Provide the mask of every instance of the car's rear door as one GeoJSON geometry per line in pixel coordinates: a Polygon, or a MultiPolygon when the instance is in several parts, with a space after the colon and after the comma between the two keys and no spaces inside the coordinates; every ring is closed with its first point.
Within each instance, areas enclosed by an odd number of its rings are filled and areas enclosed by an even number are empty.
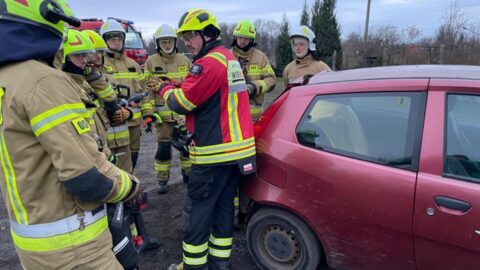
{"type": "Polygon", "coordinates": [[[439,270],[450,269],[469,270],[480,269],[480,81],[452,80],[432,79],[430,84],[422,146],[420,168],[417,184],[415,202],[414,230],[415,253],[418,270],[425,270],[432,269],[439,270]]]}

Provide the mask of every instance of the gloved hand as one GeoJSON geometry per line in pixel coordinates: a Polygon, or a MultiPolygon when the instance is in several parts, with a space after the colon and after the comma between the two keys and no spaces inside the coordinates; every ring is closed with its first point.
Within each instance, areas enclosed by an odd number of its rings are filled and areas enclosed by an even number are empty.
{"type": "Polygon", "coordinates": [[[162,94],[161,93],[164,88],[171,85],[173,85],[175,84],[170,81],[163,81],[161,85],[160,85],[158,89],[155,93],[159,95],[163,98],[162,94]]]}
{"type": "Polygon", "coordinates": [[[119,107],[119,109],[114,113],[113,118],[113,123],[116,124],[122,124],[126,122],[131,116],[131,111],[123,107],[119,107]]]}
{"type": "Polygon", "coordinates": [[[99,79],[102,77],[102,74],[98,71],[96,66],[92,64],[87,64],[84,70],[84,76],[86,81],[89,82],[89,83],[99,79]]]}
{"type": "Polygon", "coordinates": [[[147,90],[151,91],[152,92],[156,92],[162,84],[162,80],[159,78],[155,76],[152,76],[151,78],[147,80],[146,84],[147,90]]]}
{"type": "Polygon", "coordinates": [[[247,90],[250,97],[255,96],[257,91],[256,86],[254,84],[250,83],[248,83],[247,86],[247,90]]]}
{"type": "Polygon", "coordinates": [[[132,207],[145,203],[146,199],[146,193],[144,192],[145,188],[144,185],[140,185],[138,191],[134,197],[127,201],[125,201],[125,205],[128,207],[132,207]]]}
{"type": "Polygon", "coordinates": [[[156,120],[156,117],[153,115],[147,115],[143,117],[144,121],[142,125],[143,128],[147,127],[146,128],[145,130],[147,134],[152,132],[152,122],[153,124],[156,120]]]}
{"type": "Polygon", "coordinates": [[[315,75],[312,74],[305,74],[302,78],[302,85],[308,84],[309,80],[315,75]]]}

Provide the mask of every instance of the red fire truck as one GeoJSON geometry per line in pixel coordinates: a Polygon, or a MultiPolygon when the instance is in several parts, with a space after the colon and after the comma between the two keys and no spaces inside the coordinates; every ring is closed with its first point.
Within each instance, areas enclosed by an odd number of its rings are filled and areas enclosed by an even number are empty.
{"type": "MultiPolygon", "coordinates": [[[[107,19],[113,19],[118,21],[124,26],[126,33],[125,48],[125,52],[128,57],[134,60],[143,68],[145,63],[148,56],[144,43],[142,39],[141,32],[137,30],[134,26],[134,21],[110,17],[107,19]]],[[[81,30],[85,30],[89,29],[94,31],[99,32],[100,28],[104,22],[102,19],[82,19],[81,26],[76,29],[81,30]]]]}

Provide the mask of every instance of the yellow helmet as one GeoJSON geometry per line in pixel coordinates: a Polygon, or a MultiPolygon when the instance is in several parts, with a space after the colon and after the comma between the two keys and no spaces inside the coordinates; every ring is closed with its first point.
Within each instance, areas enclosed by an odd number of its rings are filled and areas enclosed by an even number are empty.
{"type": "Polygon", "coordinates": [[[202,9],[191,9],[184,14],[180,19],[177,32],[177,35],[181,35],[186,32],[193,31],[200,31],[204,29],[208,26],[211,25],[221,32],[221,30],[217,21],[214,15],[210,12],[206,10],[202,9]]]}
{"type": "Polygon", "coordinates": [[[66,57],[72,54],[93,53],[95,53],[94,45],[93,44],[88,37],[81,32],[73,29],[69,29],[67,34],[67,38],[65,42],[64,43],[64,62],[66,58],[66,57]]]}
{"type": "Polygon", "coordinates": [[[88,37],[93,44],[94,49],[97,51],[106,51],[107,49],[107,45],[106,43],[100,35],[96,32],[92,30],[85,30],[81,32],[87,37],[88,37]]]}
{"type": "Polygon", "coordinates": [[[73,12],[70,8],[65,0],[0,0],[0,20],[4,20],[18,22],[38,26],[47,29],[60,36],[63,36],[66,26],[65,22],[66,22],[74,26],[80,26],[80,20],[74,17],[73,16],[73,12]]]}
{"type": "Polygon", "coordinates": [[[234,37],[243,37],[255,40],[256,38],[256,29],[253,23],[252,23],[248,20],[241,20],[236,26],[233,33],[234,37]]]}

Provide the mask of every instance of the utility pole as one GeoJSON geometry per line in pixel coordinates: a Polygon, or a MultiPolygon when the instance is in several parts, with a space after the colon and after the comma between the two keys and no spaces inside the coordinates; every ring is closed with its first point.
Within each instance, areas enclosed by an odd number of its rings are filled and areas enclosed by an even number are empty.
{"type": "Polygon", "coordinates": [[[366,42],[368,37],[368,33],[369,23],[370,12],[371,0],[368,0],[366,16],[365,28],[364,35],[364,41],[366,42]]]}

